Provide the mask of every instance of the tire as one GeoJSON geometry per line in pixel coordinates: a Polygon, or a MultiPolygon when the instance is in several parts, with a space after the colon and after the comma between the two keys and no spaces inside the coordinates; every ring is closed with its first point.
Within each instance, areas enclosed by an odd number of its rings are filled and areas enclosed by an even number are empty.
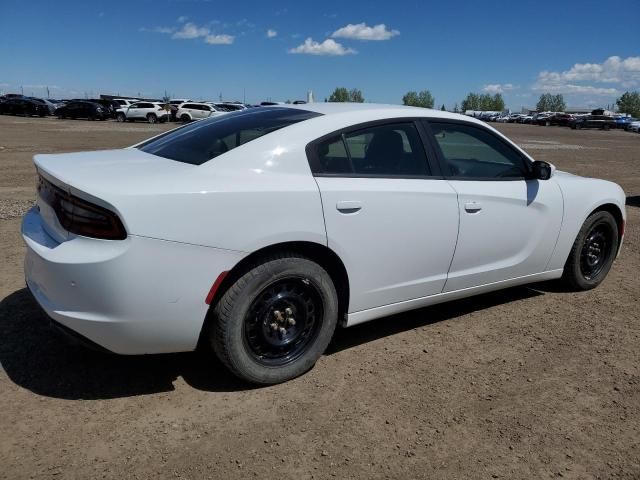
{"type": "Polygon", "coordinates": [[[576,124],[575,126],[575,130],[576,129],[578,130],[582,128],[582,125],[580,124],[576,124]]]}
{"type": "Polygon", "coordinates": [[[191,119],[187,114],[183,114],[180,118],[180,120],[184,123],[188,123],[192,120],[191,119]]]}
{"type": "Polygon", "coordinates": [[[605,211],[599,211],[588,217],[585,221],[575,240],[565,265],[562,280],[566,287],[573,291],[581,291],[593,289],[599,285],[607,275],[617,254],[618,248],[618,226],[612,214],[605,211]]]}
{"type": "Polygon", "coordinates": [[[328,273],[316,263],[295,253],[272,255],[246,271],[223,295],[212,310],[212,327],[210,331],[210,341],[217,356],[234,375],[248,382],[265,385],[281,383],[296,377],[311,369],[329,344],[336,327],[338,316],[338,299],[335,287],[328,273]]]}
{"type": "Polygon", "coordinates": [[[124,113],[118,113],[116,117],[116,120],[121,123],[124,123],[126,121],[126,117],[124,113]]]}
{"type": "Polygon", "coordinates": [[[546,121],[545,124],[545,126],[549,126],[552,124],[548,121],[546,121]]]}
{"type": "Polygon", "coordinates": [[[158,121],[158,119],[156,115],[152,113],[147,115],[147,119],[148,123],[153,124],[157,123],[158,121]]]}
{"type": "Polygon", "coordinates": [[[603,130],[608,131],[610,129],[610,125],[606,124],[604,125],[603,126],[603,130]]]}

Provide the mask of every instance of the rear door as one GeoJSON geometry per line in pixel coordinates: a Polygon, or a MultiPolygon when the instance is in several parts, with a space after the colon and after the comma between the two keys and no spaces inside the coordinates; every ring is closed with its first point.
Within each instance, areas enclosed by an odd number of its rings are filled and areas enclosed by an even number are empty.
{"type": "Polygon", "coordinates": [[[470,123],[444,120],[429,120],[429,124],[443,172],[458,195],[460,225],[457,246],[444,291],[453,291],[516,278],[543,272],[553,252],[562,222],[563,201],[559,186],[553,179],[545,181],[529,178],[529,160],[503,139],[487,128],[470,123]]]}
{"type": "Polygon", "coordinates": [[[326,136],[309,145],[307,151],[312,169],[320,190],[326,226],[328,246],[342,258],[349,273],[350,293],[349,313],[436,294],[442,291],[455,247],[458,230],[458,211],[456,193],[428,160],[434,154],[427,154],[422,140],[424,135],[422,128],[413,119],[395,119],[366,124],[326,136]]]}

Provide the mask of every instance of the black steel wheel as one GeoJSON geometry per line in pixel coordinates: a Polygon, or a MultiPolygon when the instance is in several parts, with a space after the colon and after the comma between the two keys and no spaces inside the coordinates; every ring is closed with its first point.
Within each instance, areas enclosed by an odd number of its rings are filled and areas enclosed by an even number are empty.
{"type": "Polygon", "coordinates": [[[563,277],[564,283],[573,290],[587,290],[596,287],[604,280],[610,269],[617,254],[618,246],[618,226],[612,214],[606,211],[601,211],[593,214],[585,221],[574,243],[564,268],[563,277]]]}
{"type": "Polygon", "coordinates": [[[249,382],[260,384],[276,384],[296,377],[311,369],[327,347],[337,324],[338,310],[338,298],[332,279],[325,269],[313,261],[295,253],[283,253],[267,257],[243,270],[220,298],[210,312],[210,340],[216,354],[232,373],[249,382]]]}
{"type": "Polygon", "coordinates": [[[321,296],[316,287],[309,279],[301,277],[288,277],[275,282],[262,291],[254,300],[244,320],[244,339],[254,359],[260,363],[273,366],[280,366],[296,360],[305,350],[308,344],[314,340],[322,325],[323,317],[323,308],[321,296]]]}

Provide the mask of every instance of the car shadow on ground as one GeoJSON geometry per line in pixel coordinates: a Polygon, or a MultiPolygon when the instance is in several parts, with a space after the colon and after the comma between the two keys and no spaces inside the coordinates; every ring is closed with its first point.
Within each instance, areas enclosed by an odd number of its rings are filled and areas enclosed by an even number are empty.
{"type": "Polygon", "coordinates": [[[626,199],[626,204],[627,206],[640,207],[640,196],[627,196],[626,199]]]}
{"type": "MultiPolygon", "coordinates": [[[[108,399],[172,391],[176,380],[181,377],[192,387],[203,391],[224,392],[247,390],[255,387],[239,380],[229,373],[210,351],[191,353],[139,356],[121,356],[98,352],[70,342],[54,328],[27,289],[20,289],[0,301],[0,365],[13,383],[40,395],[64,399],[108,399]]],[[[345,329],[338,330],[327,352],[330,355],[373,340],[494,306],[542,294],[524,287],[519,287],[405,313],[345,329]]]]}

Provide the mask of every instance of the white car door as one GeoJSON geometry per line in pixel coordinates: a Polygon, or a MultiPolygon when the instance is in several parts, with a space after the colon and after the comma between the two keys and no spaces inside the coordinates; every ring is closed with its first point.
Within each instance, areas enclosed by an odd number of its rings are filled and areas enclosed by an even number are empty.
{"type": "Polygon", "coordinates": [[[554,249],[562,223],[563,203],[561,191],[555,180],[540,180],[528,178],[528,160],[506,141],[488,129],[467,123],[435,120],[429,122],[443,171],[458,195],[460,226],[456,249],[444,291],[452,291],[526,276],[545,271],[554,249]]]}
{"type": "Polygon", "coordinates": [[[308,151],[311,166],[320,190],[325,219],[328,246],[337,253],[344,262],[349,275],[350,293],[350,313],[440,293],[443,289],[455,246],[458,230],[458,211],[456,193],[446,180],[432,176],[432,165],[427,160],[421,127],[411,120],[389,120],[389,121],[330,135],[312,143],[308,151]]]}

